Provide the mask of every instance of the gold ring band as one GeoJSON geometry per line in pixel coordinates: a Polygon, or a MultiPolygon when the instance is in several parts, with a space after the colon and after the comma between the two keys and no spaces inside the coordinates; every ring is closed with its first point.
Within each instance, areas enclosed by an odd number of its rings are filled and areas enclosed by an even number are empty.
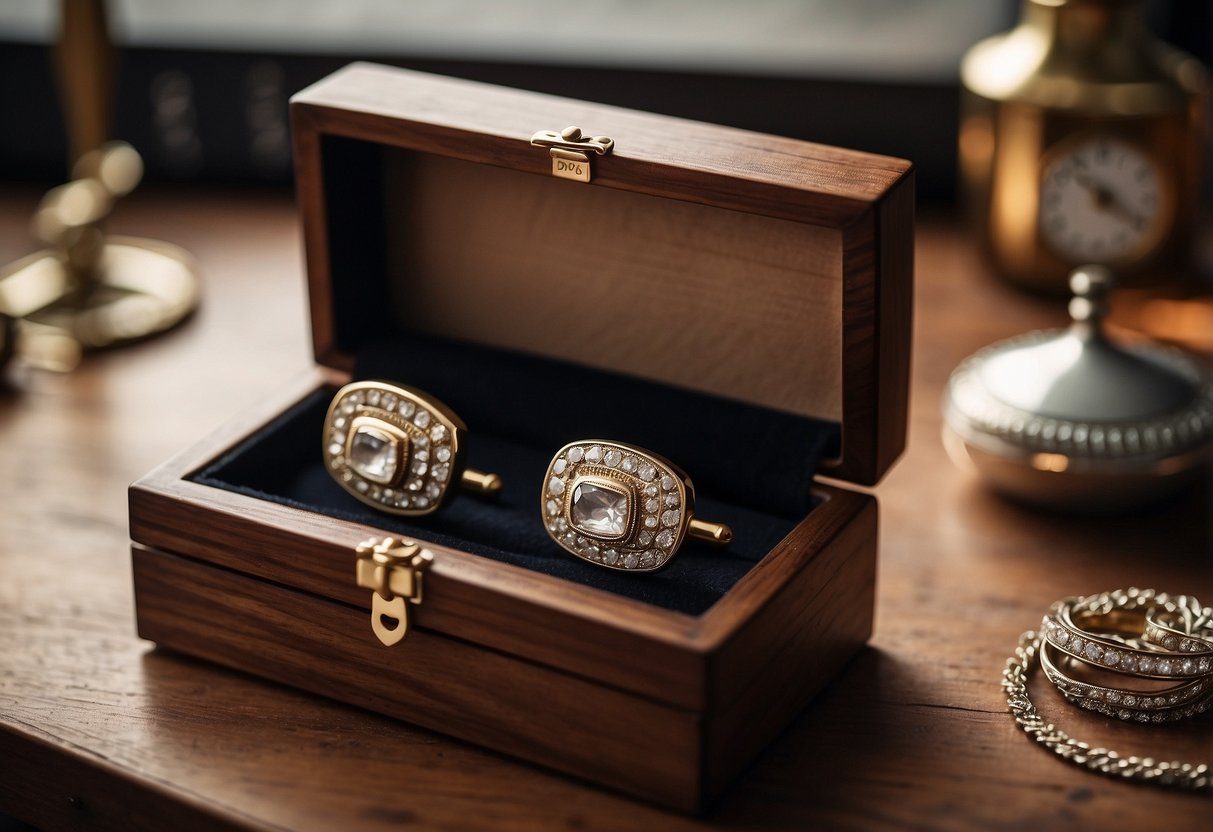
{"type": "MultiPolygon", "coordinates": [[[[1112,609],[1092,608],[1090,598],[1067,598],[1056,602],[1042,623],[1042,633],[1049,644],[1077,659],[1105,670],[1151,679],[1176,680],[1197,678],[1213,673],[1213,652],[1174,651],[1162,649],[1139,638],[1148,627],[1146,620],[1147,608],[1119,606],[1112,609]]],[[[1159,604],[1166,605],[1169,601],[1164,595],[1159,604]]]]}
{"type": "Polygon", "coordinates": [[[1113,716],[1145,722],[1162,722],[1203,713],[1213,704],[1213,654],[1202,634],[1209,614],[1195,599],[1145,590],[1129,589],[1083,597],[1067,597],[1056,602],[1042,621],[1039,660],[1046,676],[1073,704],[1113,716]],[[1147,682],[1145,687],[1127,687],[1115,680],[1126,677],[1147,682]],[[1067,669],[1078,672],[1078,679],[1067,669]],[[1175,683],[1161,687],[1160,682],[1175,683]]]}
{"type": "Polygon", "coordinates": [[[1213,608],[1203,607],[1196,598],[1180,595],[1167,605],[1155,605],[1146,611],[1143,640],[1157,645],[1167,650],[1196,654],[1213,654],[1213,608]]]}
{"type": "MultiPolygon", "coordinates": [[[[1125,688],[1076,679],[1062,671],[1050,654],[1057,648],[1045,642],[1040,652],[1040,662],[1046,677],[1071,703],[1125,720],[1157,723],[1182,719],[1208,709],[1211,690],[1209,680],[1200,678],[1167,688],[1152,689],[1125,688]]],[[[1071,662],[1082,664],[1076,659],[1063,653],[1071,662]]]]}

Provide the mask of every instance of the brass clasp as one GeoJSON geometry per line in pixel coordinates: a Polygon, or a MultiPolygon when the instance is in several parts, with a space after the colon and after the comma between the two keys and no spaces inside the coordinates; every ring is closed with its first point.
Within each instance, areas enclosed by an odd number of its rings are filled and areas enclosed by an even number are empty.
{"type": "Polygon", "coordinates": [[[411,541],[390,537],[369,539],[356,546],[356,583],[360,587],[372,590],[371,617],[371,629],[385,646],[392,646],[402,641],[407,634],[409,625],[408,608],[404,601],[417,605],[421,604],[423,575],[433,559],[433,554],[411,541]]]}
{"type": "Polygon", "coordinates": [[[548,147],[552,162],[552,175],[559,177],[588,183],[592,175],[590,152],[602,156],[611,152],[614,143],[611,138],[604,136],[585,137],[578,127],[570,126],[558,133],[551,131],[540,131],[531,136],[531,145],[548,147]]]}

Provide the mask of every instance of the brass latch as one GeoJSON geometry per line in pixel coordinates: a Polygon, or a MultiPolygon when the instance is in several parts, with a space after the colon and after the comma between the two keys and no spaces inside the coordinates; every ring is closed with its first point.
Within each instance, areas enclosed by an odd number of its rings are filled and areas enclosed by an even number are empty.
{"type": "Polygon", "coordinates": [[[403,640],[408,631],[409,624],[407,600],[410,604],[421,604],[423,575],[433,559],[433,554],[411,541],[389,537],[368,539],[357,546],[356,582],[359,587],[373,590],[371,608],[371,626],[374,633],[384,645],[391,646],[403,640]]]}
{"type": "Polygon", "coordinates": [[[539,131],[531,137],[531,145],[549,148],[552,164],[552,175],[559,177],[589,183],[592,175],[590,152],[602,156],[611,152],[614,143],[611,138],[604,136],[584,137],[579,127],[570,126],[558,133],[551,131],[539,131]]]}

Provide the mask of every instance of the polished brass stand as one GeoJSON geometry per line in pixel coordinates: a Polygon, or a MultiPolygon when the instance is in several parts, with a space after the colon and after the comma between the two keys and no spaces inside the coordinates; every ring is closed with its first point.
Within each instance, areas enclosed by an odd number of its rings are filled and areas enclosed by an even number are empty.
{"type": "Polygon", "coordinates": [[[142,179],[143,161],[133,148],[122,142],[105,143],[109,128],[115,58],[103,0],[63,0],[56,55],[72,160],[72,181],[46,193],[33,219],[33,234],[48,247],[0,269],[0,320],[5,321],[0,342],[0,360],[15,353],[28,365],[67,372],[77,365],[84,351],[130,343],[171,328],[187,316],[199,302],[196,269],[190,256],[180,248],[156,241],[107,235],[102,227],[116,199],[130,192],[142,179]]]}
{"type": "Polygon", "coordinates": [[[131,237],[108,236],[102,226],[116,199],[133,189],[143,174],[140,156],[125,143],[111,143],[83,155],[74,168],[75,180],[48,192],[34,215],[33,233],[49,247],[0,269],[0,312],[17,319],[17,352],[32,365],[64,371],[73,369],[83,351],[130,343],[173,327],[191,312],[199,302],[196,269],[188,252],[166,243],[131,237]]]}

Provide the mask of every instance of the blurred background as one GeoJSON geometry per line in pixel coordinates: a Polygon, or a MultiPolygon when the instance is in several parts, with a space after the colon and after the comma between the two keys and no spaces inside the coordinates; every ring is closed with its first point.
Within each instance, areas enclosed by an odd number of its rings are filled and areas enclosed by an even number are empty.
{"type": "MultiPolygon", "coordinates": [[[[955,196],[960,61],[965,51],[980,39],[1013,26],[1021,9],[1016,0],[746,0],[612,0],[555,7],[539,0],[344,0],[339,4],[322,0],[112,0],[108,5],[110,34],[119,49],[112,136],[131,142],[143,155],[149,181],[290,184],[291,172],[286,102],[289,95],[353,59],[364,59],[714,122],[909,158],[918,165],[918,193],[924,203],[949,203],[955,196]]],[[[58,34],[59,2],[0,0],[0,181],[54,184],[66,178],[68,153],[51,49],[58,34]]],[[[1143,5],[1149,27],[1160,36],[1209,64],[1213,4],[1188,0],[1151,0],[1143,5]]]]}

